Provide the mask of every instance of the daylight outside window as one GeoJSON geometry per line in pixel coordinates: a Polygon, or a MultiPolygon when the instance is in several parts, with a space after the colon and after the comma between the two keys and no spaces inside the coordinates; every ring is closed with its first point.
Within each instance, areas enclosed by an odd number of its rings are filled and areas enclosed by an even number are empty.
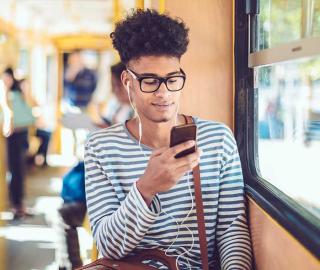
{"type": "Polygon", "coordinates": [[[315,58],[303,59],[257,68],[259,80],[258,90],[259,100],[259,115],[258,119],[259,135],[258,151],[259,155],[259,168],[261,176],[275,186],[298,202],[316,216],[320,218],[320,194],[319,190],[320,176],[319,170],[320,150],[320,57],[315,58]]]}
{"type": "Polygon", "coordinates": [[[261,50],[275,47],[282,44],[295,41],[302,38],[315,37],[320,37],[320,1],[316,0],[260,0],[259,27],[259,50],[261,50]]]}

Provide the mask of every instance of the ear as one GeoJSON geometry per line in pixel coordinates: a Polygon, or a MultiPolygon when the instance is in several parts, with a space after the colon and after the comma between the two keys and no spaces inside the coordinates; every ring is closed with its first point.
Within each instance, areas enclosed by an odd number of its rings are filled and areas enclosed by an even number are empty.
{"type": "Polygon", "coordinates": [[[124,70],[121,75],[121,81],[124,87],[126,88],[129,82],[129,86],[131,82],[130,83],[130,78],[128,72],[124,70]]]}

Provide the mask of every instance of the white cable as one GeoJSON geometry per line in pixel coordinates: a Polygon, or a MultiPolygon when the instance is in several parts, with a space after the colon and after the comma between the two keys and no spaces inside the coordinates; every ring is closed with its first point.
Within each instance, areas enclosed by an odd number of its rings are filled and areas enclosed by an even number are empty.
{"type": "MultiPolygon", "coordinates": [[[[128,81],[126,85],[126,88],[130,104],[136,115],[137,115],[139,124],[138,128],[139,132],[139,146],[141,152],[142,150],[141,146],[142,132],[142,126],[140,117],[131,99],[131,97],[129,89],[130,85],[130,81],[128,81]]],[[[125,209],[124,213],[125,221],[124,220],[125,227],[124,225],[125,232],[123,246],[123,251],[125,251],[127,236],[127,228],[126,224],[127,220],[126,209],[125,209]]],[[[135,210],[136,220],[138,220],[138,214],[135,210]]],[[[146,157],[144,153],[143,151],[144,156],[146,157]]]]}
{"type": "MultiPolygon", "coordinates": [[[[187,176],[189,192],[192,202],[191,203],[191,208],[188,213],[186,217],[184,218],[180,224],[180,225],[184,225],[183,224],[189,216],[192,211],[194,207],[194,202],[191,189],[189,174],[189,171],[187,176]]],[[[192,237],[192,244],[190,248],[186,251],[178,255],[176,261],[176,266],[178,270],[178,262],[180,258],[180,257],[184,257],[181,255],[188,254],[193,249],[194,243],[195,241],[194,236],[191,230],[185,225],[184,226],[190,233],[192,237]]],[[[178,227],[178,233],[176,238],[166,250],[165,254],[168,256],[167,252],[176,241],[178,239],[179,231],[180,233],[180,228],[178,227]]],[[[177,124],[178,119],[179,107],[180,103],[178,101],[177,105],[175,121],[175,127],[177,124]]],[[[171,217],[176,222],[177,226],[178,226],[179,226],[178,222],[170,215],[164,211],[162,211],[171,217]]],[[[188,259],[186,258],[187,261],[190,268],[191,270],[191,266],[188,259]]]]}
{"type": "MultiPolygon", "coordinates": [[[[193,249],[194,243],[195,242],[194,235],[190,229],[185,225],[184,226],[183,224],[189,216],[192,211],[194,207],[194,200],[192,194],[190,182],[189,171],[187,177],[188,182],[189,192],[191,199],[191,207],[186,217],[184,218],[180,224],[177,221],[172,215],[163,210],[162,212],[171,218],[176,224],[177,231],[177,235],[173,242],[170,245],[165,251],[166,256],[172,256],[168,254],[169,250],[177,240],[179,236],[180,230],[180,226],[182,225],[189,231],[192,237],[192,243],[191,247],[187,251],[183,252],[177,256],[176,261],[176,266],[178,269],[178,262],[181,256],[182,258],[184,254],[189,254],[189,252],[193,249]]],[[[131,98],[130,91],[129,86],[130,88],[130,81],[128,81],[126,85],[126,88],[130,104],[136,114],[138,118],[138,122],[139,138],[138,144],[141,152],[147,160],[148,158],[145,153],[142,149],[141,145],[142,135],[142,124],[141,119],[137,110],[133,104],[131,98]]],[[[126,211],[125,213],[125,234],[124,245],[123,250],[125,250],[127,234],[126,221],[126,211]]],[[[177,105],[175,121],[175,125],[177,125],[179,108],[179,103],[178,101],[177,105]]],[[[159,248],[159,244],[154,240],[152,244],[150,245],[155,245],[159,248]]],[[[186,260],[188,263],[190,269],[192,268],[190,264],[188,259],[186,257],[186,260]]],[[[137,213],[136,211],[136,217],[138,221],[137,213]]]]}
{"type": "Polygon", "coordinates": [[[133,104],[131,98],[131,97],[129,89],[130,85],[130,81],[128,81],[126,85],[126,88],[130,104],[138,118],[138,123],[139,121],[138,125],[139,135],[139,148],[141,149],[142,132],[142,124],[141,119],[138,113],[136,108],[133,104]]]}
{"type": "MultiPolygon", "coordinates": [[[[186,251],[178,255],[176,261],[176,266],[178,270],[178,262],[180,257],[184,257],[181,255],[188,254],[193,249],[194,243],[195,241],[193,232],[185,225],[184,226],[190,233],[192,237],[192,244],[190,248],[186,251]]],[[[188,184],[190,196],[192,201],[191,202],[191,208],[188,213],[186,217],[183,220],[180,225],[184,225],[183,224],[187,219],[192,211],[194,207],[194,200],[192,194],[190,182],[189,171],[188,174],[188,184]]],[[[190,268],[191,270],[191,266],[188,259],[186,259],[190,268]]]]}
{"type": "Polygon", "coordinates": [[[180,103],[178,100],[176,112],[175,123],[175,127],[177,125],[178,117],[178,115],[180,103]]]}
{"type": "MultiPolygon", "coordinates": [[[[124,227],[125,234],[124,237],[123,246],[122,244],[123,253],[125,253],[126,244],[127,236],[127,227],[126,225],[127,221],[127,217],[126,213],[127,209],[124,209],[124,219],[125,217],[124,224],[125,229],[124,227]]],[[[132,102],[131,99],[129,89],[130,82],[128,81],[126,85],[126,88],[128,96],[130,103],[131,106],[136,114],[137,114],[135,107],[134,107],[132,102]]],[[[136,215],[136,219],[138,220],[137,213],[137,211],[135,211],[136,215]]]]}

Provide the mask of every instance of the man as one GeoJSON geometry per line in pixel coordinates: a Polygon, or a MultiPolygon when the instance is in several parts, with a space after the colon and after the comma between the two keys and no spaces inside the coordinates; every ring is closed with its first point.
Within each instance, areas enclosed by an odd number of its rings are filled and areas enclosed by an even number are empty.
{"type": "MultiPolygon", "coordinates": [[[[136,116],[123,124],[118,124],[106,129],[93,133],[87,141],[85,155],[87,205],[92,231],[100,253],[107,258],[119,259],[133,253],[135,249],[158,248],[177,258],[180,269],[202,269],[195,208],[192,170],[199,162],[201,174],[201,180],[210,266],[214,266],[212,257],[217,246],[219,252],[222,269],[251,269],[251,247],[245,212],[243,180],[236,143],[230,130],[223,124],[193,117],[198,129],[197,152],[176,160],[175,155],[196,143],[191,141],[169,148],[170,130],[175,125],[185,124],[184,116],[178,114],[179,100],[186,76],[180,65],[180,59],[187,49],[188,41],[188,30],[182,20],[176,20],[151,10],[144,11],[138,10],[116,25],[115,32],[111,34],[112,41],[127,69],[122,74],[122,83],[126,86],[134,105],[136,116]]],[[[157,262],[149,261],[150,265],[163,269],[157,262]]]]}

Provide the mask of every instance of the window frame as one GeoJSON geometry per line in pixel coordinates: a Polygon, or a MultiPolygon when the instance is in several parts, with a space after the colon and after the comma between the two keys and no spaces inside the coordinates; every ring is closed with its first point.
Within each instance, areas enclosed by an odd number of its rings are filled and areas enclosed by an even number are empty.
{"type": "MultiPolygon", "coordinates": [[[[285,229],[291,234],[316,257],[320,260],[320,225],[318,219],[293,199],[266,180],[259,176],[258,159],[258,127],[256,127],[258,115],[258,95],[257,72],[254,67],[281,62],[306,56],[301,49],[295,51],[300,54],[296,56],[289,53],[285,54],[281,54],[276,58],[265,57],[267,51],[272,54],[273,48],[268,49],[257,52],[257,18],[259,11],[259,0],[247,0],[245,1],[234,1],[235,9],[234,27],[235,31],[234,36],[234,55],[235,89],[234,129],[241,159],[245,185],[246,194],[256,202],[274,219],[285,229]],[[257,60],[257,55],[262,57],[263,60],[257,60]]],[[[298,42],[305,44],[302,39],[289,44],[280,45],[287,51],[298,42]]],[[[311,55],[315,55],[319,50],[312,51],[311,55]]],[[[315,40],[320,40],[319,38],[312,38],[315,40]]],[[[314,49],[314,43],[310,47],[314,49]]],[[[310,56],[309,50],[306,50],[310,56]]]]}

